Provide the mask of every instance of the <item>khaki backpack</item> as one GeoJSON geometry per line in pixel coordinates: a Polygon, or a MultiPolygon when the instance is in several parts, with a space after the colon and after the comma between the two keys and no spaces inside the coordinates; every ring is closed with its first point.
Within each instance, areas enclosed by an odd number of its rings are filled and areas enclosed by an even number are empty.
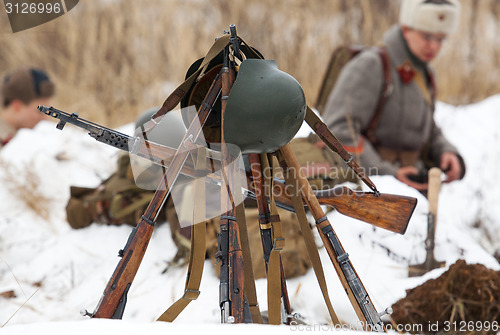
{"type": "MultiPolygon", "coordinates": [[[[346,64],[363,51],[369,48],[365,46],[355,45],[343,45],[334,50],[331,56],[320,87],[320,91],[317,98],[315,106],[319,113],[322,115],[328,98],[334,87],[342,70],[346,64]]],[[[382,61],[384,78],[383,87],[373,119],[378,118],[385,100],[390,93],[391,89],[391,80],[390,61],[387,52],[384,47],[372,47],[379,55],[382,61]]],[[[369,124],[375,123],[373,121],[369,124]]]]}
{"type": "Polygon", "coordinates": [[[105,180],[96,188],[88,188],[73,186],[70,189],[70,198],[66,207],[67,220],[71,227],[75,229],[83,228],[88,226],[93,222],[100,224],[115,225],[127,224],[135,226],[152,198],[154,192],[150,191],[146,191],[136,186],[135,182],[130,170],[130,157],[126,153],[118,158],[117,169],[109,178],[105,180]]]}

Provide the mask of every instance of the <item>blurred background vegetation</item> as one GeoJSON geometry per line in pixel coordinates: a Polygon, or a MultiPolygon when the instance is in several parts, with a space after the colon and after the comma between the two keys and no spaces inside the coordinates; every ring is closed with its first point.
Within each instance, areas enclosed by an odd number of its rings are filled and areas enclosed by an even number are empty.
{"type": "MultiPolygon", "coordinates": [[[[134,121],[137,115],[149,107],[161,105],[172,90],[183,81],[186,70],[192,62],[206,53],[213,42],[231,24],[235,24],[239,35],[249,44],[261,51],[266,58],[276,60],[280,68],[297,78],[304,88],[309,105],[313,105],[331,52],[339,45],[350,43],[370,45],[379,43],[385,30],[397,21],[400,0],[283,0],[279,1],[259,0],[81,0],[78,5],[64,16],[38,27],[13,34],[1,3],[0,24],[0,75],[17,66],[30,65],[46,69],[58,84],[58,93],[53,105],[68,112],[77,112],[83,117],[114,127],[134,121]]],[[[437,72],[439,100],[454,104],[472,103],[499,92],[500,34],[500,0],[462,0],[462,16],[459,30],[446,41],[440,56],[433,64],[437,72]]]]}

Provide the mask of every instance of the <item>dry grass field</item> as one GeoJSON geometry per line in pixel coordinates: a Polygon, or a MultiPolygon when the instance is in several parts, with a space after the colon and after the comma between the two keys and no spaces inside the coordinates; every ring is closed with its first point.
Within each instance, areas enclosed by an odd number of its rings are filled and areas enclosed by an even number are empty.
{"type": "MultiPolygon", "coordinates": [[[[114,127],[134,120],[139,113],[149,107],[161,104],[173,88],[183,80],[187,68],[195,60],[203,56],[215,39],[231,24],[236,24],[239,34],[246,42],[260,50],[266,58],[275,59],[281,69],[295,76],[303,86],[309,103],[313,106],[328,58],[335,47],[345,43],[374,44],[379,42],[384,31],[397,20],[399,5],[398,0],[210,0],[93,0],[82,0],[75,8],[64,16],[36,28],[12,34],[2,3],[0,7],[0,75],[14,67],[29,64],[47,69],[58,84],[58,93],[54,105],[69,112],[78,112],[82,116],[114,127]]],[[[462,2],[463,10],[459,31],[447,40],[440,57],[434,64],[438,75],[439,99],[452,104],[463,104],[477,101],[500,91],[498,83],[500,51],[500,0],[471,0],[462,2]]]]}

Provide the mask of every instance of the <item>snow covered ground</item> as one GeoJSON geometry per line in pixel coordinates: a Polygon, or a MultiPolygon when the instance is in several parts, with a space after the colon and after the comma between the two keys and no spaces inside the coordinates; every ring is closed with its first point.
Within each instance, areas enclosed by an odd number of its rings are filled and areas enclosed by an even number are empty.
{"type": "MultiPolygon", "coordinates": [[[[302,330],[297,328],[248,325],[219,325],[218,280],[210,263],[206,261],[199,299],[192,302],[173,324],[155,323],[155,319],[183,293],[186,267],[171,268],[167,273],[162,274],[168,260],[172,259],[176,251],[167,225],[159,225],[155,231],[141,267],[129,293],[123,321],[109,320],[89,320],[78,313],[82,309],[94,310],[110,275],[118,262],[117,251],[125,246],[131,227],[94,225],[81,230],[72,230],[66,222],[65,211],[70,185],[94,187],[114,170],[118,151],[96,142],[82,131],[68,125],[61,133],[52,122],[43,121],[33,130],[23,130],[0,153],[0,320],[1,334],[134,334],[140,333],[155,334],[185,331],[195,331],[226,333],[236,331],[242,333],[276,333],[302,330]],[[10,291],[16,297],[8,297],[1,294],[10,291]]],[[[436,112],[436,120],[452,143],[459,148],[467,164],[467,175],[462,181],[443,185],[440,197],[435,255],[437,259],[446,261],[447,267],[460,258],[472,263],[480,263],[492,269],[500,270],[498,262],[492,255],[500,246],[500,191],[500,154],[500,94],[473,105],[457,107],[439,103],[436,112]]],[[[404,236],[384,231],[336,213],[330,213],[331,222],[377,309],[381,311],[405,296],[405,291],[443,273],[447,268],[435,270],[422,277],[407,278],[408,264],[422,263],[425,257],[424,242],[426,234],[427,201],[416,191],[387,176],[372,178],[381,192],[406,195],[418,198],[418,205],[404,236]]],[[[306,275],[287,281],[293,310],[301,314],[309,323],[318,325],[328,322],[328,314],[314,275],[311,269],[306,275]]],[[[323,247],[320,251],[335,311],[344,322],[356,325],[356,317],[323,247]]],[[[266,310],[266,282],[260,279],[256,283],[261,310],[266,310]]],[[[126,126],[121,131],[130,132],[132,126],[126,126]]],[[[319,327],[313,330],[332,330],[319,327]]]]}

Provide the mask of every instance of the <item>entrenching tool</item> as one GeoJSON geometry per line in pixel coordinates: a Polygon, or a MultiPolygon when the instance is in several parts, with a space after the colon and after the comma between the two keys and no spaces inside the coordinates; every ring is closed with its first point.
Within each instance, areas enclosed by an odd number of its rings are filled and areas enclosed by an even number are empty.
{"type": "Polygon", "coordinates": [[[426,253],[426,258],[423,264],[411,265],[409,267],[409,277],[420,276],[434,269],[442,267],[445,265],[445,261],[437,261],[434,256],[435,238],[435,234],[437,219],[438,198],[441,186],[441,170],[438,168],[432,168],[429,170],[428,187],[428,195],[429,209],[427,227],[427,237],[425,241],[426,253]]]}

